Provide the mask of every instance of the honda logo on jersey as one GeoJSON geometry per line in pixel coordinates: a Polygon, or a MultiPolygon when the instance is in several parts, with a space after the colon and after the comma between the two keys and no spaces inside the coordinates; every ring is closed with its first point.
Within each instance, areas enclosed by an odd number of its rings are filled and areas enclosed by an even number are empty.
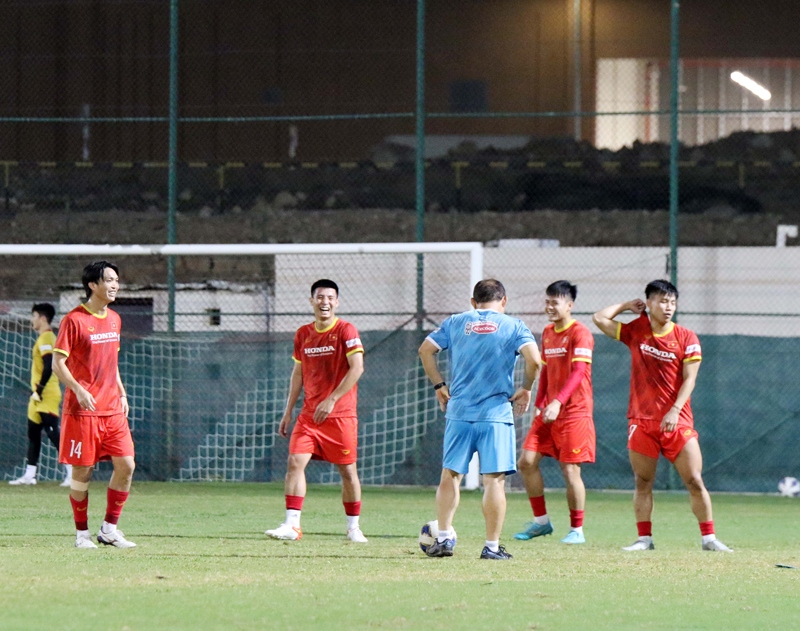
{"type": "Polygon", "coordinates": [[[303,349],[306,355],[318,355],[327,354],[335,352],[335,348],[332,346],[322,346],[318,347],[312,347],[303,349]]]}
{"type": "Polygon", "coordinates": [[[668,361],[677,359],[676,355],[671,352],[658,349],[646,344],[640,344],[640,349],[643,354],[658,358],[659,359],[664,361],[668,361]]]}

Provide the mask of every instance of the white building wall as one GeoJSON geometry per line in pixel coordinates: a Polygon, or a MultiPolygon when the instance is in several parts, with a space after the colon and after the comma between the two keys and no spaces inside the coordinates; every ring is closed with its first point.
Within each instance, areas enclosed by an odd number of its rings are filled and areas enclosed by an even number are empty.
{"type": "MultiPolygon", "coordinates": [[[[362,330],[387,330],[417,327],[413,317],[416,307],[417,255],[321,255],[276,255],[274,298],[263,291],[186,290],[176,292],[177,331],[291,332],[314,319],[309,299],[310,283],[319,278],[331,278],[340,285],[340,314],[362,330]],[[207,309],[220,309],[221,325],[212,325],[207,309]]],[[[800,336],[800,247],[745,247],[741,248],[681,248],[679,252],[679,321],[702,334],[734,334],[783,337],[800,336]]],[[[645,285],[653,279],[668,278],[668,248],[579,248],[489,247],[484,250],[484,277],[498,278],[505,284],[509,297],[508,312],[524,319],[535,332],[547,323],[543,314],[544,288],[554,280],[565,279],[579,285],[575,311],[579,319],[590,324],[590,314],[610,304],[644,296],[645,285]]],[[[425,255],[424,307],[431,317],[424,327],[430,330],[448,314],[468,309],[471,286],[468,254],[425,255]]],[[[164,290],[145,290],[129,293],[123,289],[121,296],[153,297],[155,312],[167,312],[167,296],[164,290]]],[[[62,293],[58,312],[64,314],[83,300],[83,292],[76,290],[62,293]]],[[[156,316],[154,330],[167,331],[166,316],[156,316]]]]}

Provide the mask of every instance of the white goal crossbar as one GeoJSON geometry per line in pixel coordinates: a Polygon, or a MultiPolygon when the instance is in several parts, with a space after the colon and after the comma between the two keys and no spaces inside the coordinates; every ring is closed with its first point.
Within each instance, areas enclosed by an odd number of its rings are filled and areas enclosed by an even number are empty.
{"type": "Polygon", "coordinates": [[[0,255],[99,256],[153,256],[264,255],[331,253],[341,254],[356,253],[384,253],[388,254],[407,253],[443,253],[466,252],[470,254],[470,265],[474,282],[478,282],[483,268],[483,244],[479,242],[454,242],[424,243],[408,242],[404,243],[269,244],[182,244],[118,245],[62,244],[0,244],[0,255]]]}

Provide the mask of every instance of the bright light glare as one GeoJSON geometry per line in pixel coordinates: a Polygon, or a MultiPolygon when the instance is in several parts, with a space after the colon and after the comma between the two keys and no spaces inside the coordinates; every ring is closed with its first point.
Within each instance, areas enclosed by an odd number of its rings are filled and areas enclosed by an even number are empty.
{"type": "Polygon", "coordinates": [[[751,78],[738,71],[733,71],[730,76],[731,80],[735,82],[755,95],[762,100],[767,101],[771,99],[771,92],[751,78]]]}

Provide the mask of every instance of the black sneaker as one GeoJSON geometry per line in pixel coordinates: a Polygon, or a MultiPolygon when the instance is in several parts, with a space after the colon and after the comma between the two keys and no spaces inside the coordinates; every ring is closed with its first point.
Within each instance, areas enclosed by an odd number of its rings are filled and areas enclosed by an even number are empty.
{"type": "Polygon", "coordinates": [[[453,553],[455,545],[455,539],[446,539],[442,542],[436,541],[426,549],[426,555],[430,557],[448,557],[453,556],[453,553]]]}
{"type": "Polygon", "coordinates": [[[509,560],[513,558],[513,556],[505,550],[504,546],[501,545],[497,551],[491,551],[488,547],[484,547],[480,555],[480,559],[499,560],[509,560]]]}

